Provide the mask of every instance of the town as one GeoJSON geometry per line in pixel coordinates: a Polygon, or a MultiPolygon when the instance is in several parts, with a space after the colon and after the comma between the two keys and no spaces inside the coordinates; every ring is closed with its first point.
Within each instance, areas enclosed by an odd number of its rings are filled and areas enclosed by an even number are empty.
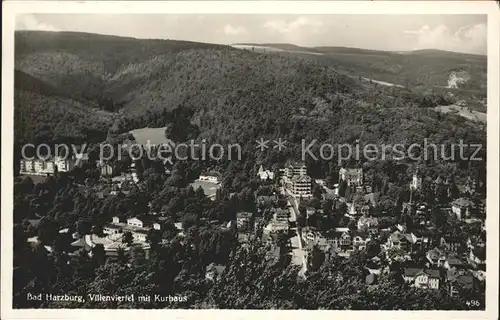
{"type": "MultiPolygon", "coordinates": [[[[382,209],[379,202],[380,192],[375,192],[376,184],[367,182],[363,168],[359,166],[347,166],[339,168],[337,181],[310,178],[306,163],[288,161],[285,166],[273,171],[260,166],[255,172],[255,179],[260,182],[253,195],[255,211],[236,211],[226,220],[215,219],[204,222],[224,230],[232,230],[240,247],[248,249],[258,242],[267,249],[271,261],[284,260],[298,267],[298,277],[305,279],[329,257],[349,258],[360,253],[366,254],[365,273],[366,285],[375,285],[379,278],[397,269],[401,280],[413,287],[425,290],[446,289],[450,295],[459,294],[459,288],[475,291],[484,290],[486,261],[485,234],[485,199],[478,191],[477,181],[470,177],[461,190],[449,179],[440,176],[435,179],[423,176],[416,168],[408,182],[409,199],[392,204],[392,210],[401,211],[395,217],[382,209]],[[454,229],[442,229],[443,221],[473,231],[463,236],[454,229]],[[427,194],[422,194],[425,187],[427,194]]],[[[180,239],[185,238],[187,228],[182,219],[173,222],[164,212],[153,210],[151,201],[148,211],[136,216],[122,217],[115,216],[104,224],[88,226],[84,232],[74,225],[57,231],[68,242],[63,246],[71,256],[83,251],[90,256],[102,251],[106,260],[114,261],[134,251],[141,252],[146,260],[150,255],[151,247],[171,243],[173,234],[180,239]]],[[[146,188],[145,182],[138,179],[135,162],[115,177],[111,165],[97,162],[96,166],[101,177],[101,183],[110,186],[108,193],[99,193],[101,197],[114,197],[127,195],[133,187],[146,188]]],[[[21,162],[21,175],[51,176],[70,171],[76,167],[72,158],[67,160],[33,160],[21,162]]],[[[199,175],[191,185],[212,201],[220,198],[221,174],[217,172],[208,172],[199,175]]],[[[226,265],[210,262],[206,268],[206,279],[212,283],[223,276],[226,265]]],[[[36,229],[41,219],[28,219],[23,222],[36,229]]],[[[38,235],[27,239],[28,243],[37,244],[41,242],[38,235]]],[[[49,254],[54,251],[53,245],[45,241],[44,245],[49,254]]],[[[86,155],[83,165],[89,165],[86,155]]],[[[98,183],[91,188],[101,189],[98,183]]]]}

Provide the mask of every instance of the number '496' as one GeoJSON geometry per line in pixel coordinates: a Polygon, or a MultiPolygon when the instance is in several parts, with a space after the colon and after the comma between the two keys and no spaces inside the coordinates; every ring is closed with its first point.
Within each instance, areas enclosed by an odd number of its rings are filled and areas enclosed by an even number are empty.
{"type": "Polygon", "coordinates": [[[480,305],[480,301],[476,300],[468,300],[466,303],[467,306],[474,307],[479,307],[480,305]]]}

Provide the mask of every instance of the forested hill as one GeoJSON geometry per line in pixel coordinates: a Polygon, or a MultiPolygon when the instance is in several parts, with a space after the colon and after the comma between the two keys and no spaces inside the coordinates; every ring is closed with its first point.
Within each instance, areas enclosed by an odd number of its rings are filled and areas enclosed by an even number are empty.
{"type": "Polygon", "coordinates": [[[180,120],[173,117],[171,110],[182,109],[192,127],[191,133],[193,137],[221,143],[239,143],[253,151],[255,139],[283,137],[291,144],[287,151],[296,155],[301,139],[330,141],[335,143],[350,142],[360,139],[365,142],[409,143],[429,138],[436,142],[462,138],[473,143],[481,143],[485,138],[483,127],[451,114],[444,116],[435,113],[431,108],[440,105],[454,103],[453,99],[445,95],[417,92],[363,82],[357,76],[340,74],[335,66],[291,55],[286,56],[275,53],[263,54],[227,46],[168,40],[147,40],[78,33],[16,32],[16,74],[32,81],[42,81],[31,88],[18,81],[15,94],[16,116],[16,141],[102,141],[115,117],[120,117],[119,129],[123,132],[142,127],[161,127],[180,120]]]}
{"type": "Polygon", "coordinates": [[[487,60],[486,55],[480,55],[429,49],[425,50],[405,51],[386,51],[355,48],[334,46],[306,47],[283,43],[248,43],[233,45],[237,47],[242,46],[255,51],[276,51],[282,54],[289,54],[300,55],[306,58],[334,66],[339,69],[358,75],[410,87],[414,89],[427,89],[435,87],[447,87],[451,73],[455,72],[466,71],[470,77],[466,83],[460,84],[464,88],[475,92],[461,92],[461,98],[467,98],[473,95],[480,98],[486,96],[487,60]]]}
{"type": "Polygon", "coordinates": [[[121,107],[107,97],[109,81],[118,71],[134,64],[141,63],[160,54],[173,54],[188,49],[221,48],[225,46],[182,41],[156,40],[143,40],[105,35],[69,32],[17,31],[15,35],[15,131],[15,140],[17,144],[32,142],[58,142],[77,143],[102,141],[115,118],[113,114],[121,107]]]}

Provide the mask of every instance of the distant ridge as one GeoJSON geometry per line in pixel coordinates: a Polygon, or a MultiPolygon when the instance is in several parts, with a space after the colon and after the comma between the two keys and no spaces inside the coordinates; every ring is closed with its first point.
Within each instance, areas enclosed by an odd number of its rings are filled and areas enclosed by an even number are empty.
{"type": "Polygon", "coordinates": [[[270,47],[282,50],[291,51],[298,51],[322,53],[340,53],[363,54],[385,54],[389,55],[412,54],[433,54],[440,55],[451,54],[461,56],[469,56],[477,58],[486,57],[486,55],[459,52],[435,49],[402,50],[380,50],[341,46],[312,46],[314,47],[303,46],[287,43],[235,43],[231,45],[259,46],[264,47],[270,47]]]}

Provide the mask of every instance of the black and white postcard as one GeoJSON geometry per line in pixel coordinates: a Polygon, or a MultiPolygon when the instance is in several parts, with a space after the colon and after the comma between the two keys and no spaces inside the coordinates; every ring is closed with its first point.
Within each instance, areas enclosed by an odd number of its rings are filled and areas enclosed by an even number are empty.
{"type": "Polygon", "coordinates": [[[3,3],[2,143],[2,319],[86,319],[100,316],[125,318],[288,317],[411,319],[498,319],[499,47],[499,10],[494,1],[428,2],[399,1],[213,2],[96,2],[8,1],[3,3]]]}

